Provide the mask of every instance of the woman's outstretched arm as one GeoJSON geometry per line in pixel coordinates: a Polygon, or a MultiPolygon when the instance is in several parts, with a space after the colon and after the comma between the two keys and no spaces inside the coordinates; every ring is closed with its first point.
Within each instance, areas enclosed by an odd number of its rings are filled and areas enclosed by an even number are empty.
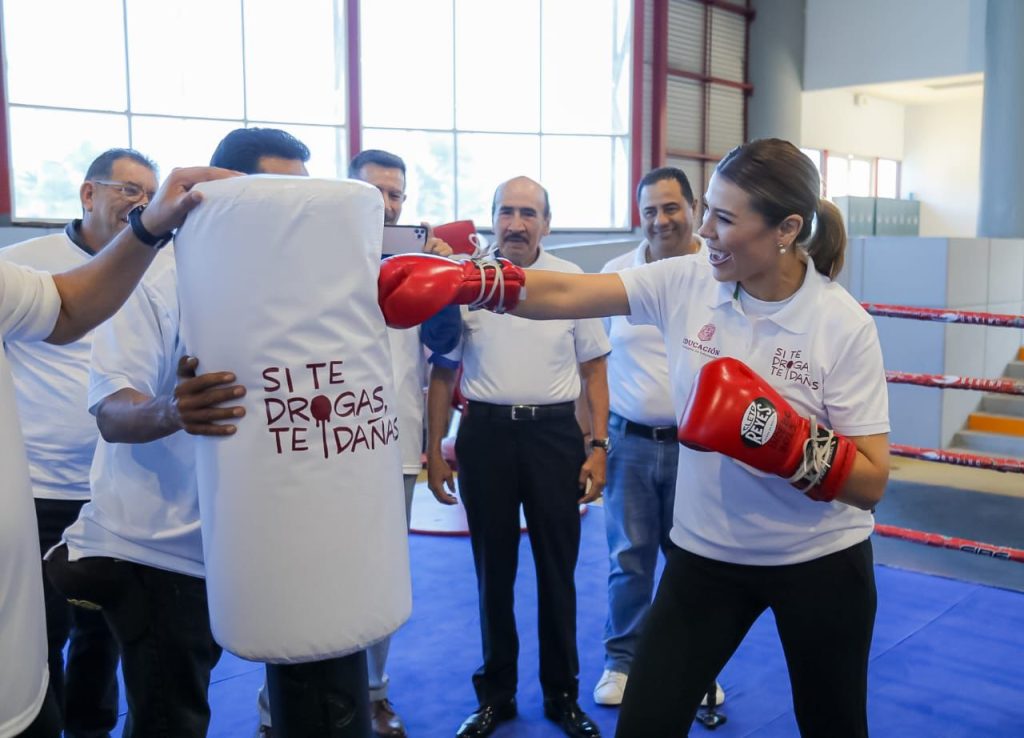
{"type": "Polygon", "coordinates": [[[538,270],[527,270],[524,296],[512,313],[517,316],[534,319],[559,319],[590,318],[630,314],[630,309],[624,285],[617,274],[580,274],[538,270]]]}

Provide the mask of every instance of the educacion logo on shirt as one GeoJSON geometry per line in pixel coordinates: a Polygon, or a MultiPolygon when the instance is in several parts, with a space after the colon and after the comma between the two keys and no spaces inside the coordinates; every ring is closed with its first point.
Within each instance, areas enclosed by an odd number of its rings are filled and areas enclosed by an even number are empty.
{"type": "Polygon", "coordinates": [[[708,357],[716,357],[720,356],[720,350],[716,347],[708,344],[716,333],[716,328],[713,324],[709,323],[700,328],[696,336],[696,340],[685,336],[682,341],[683,347],[687,349],[708,357]]]}

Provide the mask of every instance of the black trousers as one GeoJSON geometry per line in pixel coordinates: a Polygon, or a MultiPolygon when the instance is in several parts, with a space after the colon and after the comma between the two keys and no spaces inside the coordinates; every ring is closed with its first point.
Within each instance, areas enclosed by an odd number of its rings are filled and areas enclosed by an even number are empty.
{"type": "MultiPolygon", "coordinates": [[[[119,655],[118,645],[101,612],[74,606],[43,576],[43,585],[48,647],[48,662],[51,690],[68,738],[90,738],[108,735],[116,726],[118,715],[118,689],[116,672],[119,655]],[[69,644],[66,666],[63,653],[65,644],[69,644]]],[[[60,541],[63,531],[76,520],[84,501],[36,499],[35,505],[42,555],[60,541]]]]}
{"type": "Polygon", "coordinates": [[[66,545],[55,549],[46,563],[47,573],[56,588],[72,599],[85,601],[99,605],[121,647],[123,675],[128,706],[128,715],[122,738],[202,738],[206,735],[210,718],[208,691],[211,672],[222,652],[211,633],[205,579],[105,557],[91,557],[69,562],[66,545]]]}
{"type": "Polygon", "coordinates": [[[732,655],[756,619],[768,607],[774,612],[791,680],[796,719],[803,738],[862,738],[867,736],[867,665],[877,603],[871,543],[867,540],[852,547],[808,562],[785,566],[744,566],[706,559],[673,546],[667,555],[667,563],[652,609],[645,624],[624,697],[616,734],[617,738],[686,735],[707,687],[732,655]]]}
{"type": "Polygon", "coordinates": [[[266,664],[267,686],[274,738],[372,738],[372,731],[368,695],[368,678],[366,652],[362,651],[343,657],[299,664],[266,664]]]}
{"type": "Polygon", "coordinates": [[[519,506],[523,505],[536,569],[541,683],[545,695],[577,697],[579,667],[576,640],[576,595],[574,577],[580,542],[579,496],[578,475],[585,458],[582,434],[573,416],[536,420],[497,419],[482,415],[471,407],[459,426],[455,450],[458,462],[460,495],[466,510],[477,577],[484,663],[472,678],[481,705],[508,700],[516,694],[519,645],[513,607],[520,538],[519,506]]]}

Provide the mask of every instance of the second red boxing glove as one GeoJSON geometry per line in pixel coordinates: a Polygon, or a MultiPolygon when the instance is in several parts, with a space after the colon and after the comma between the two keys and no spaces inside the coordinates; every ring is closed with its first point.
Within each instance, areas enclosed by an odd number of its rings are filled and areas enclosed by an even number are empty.
{"type": "Polygon", "coordinates": [[[699,450],[716,451],[762,471],[783,477],[814,500],[830,501],[836,498],[852,469],[857,450],[852,441],[800,416],[783,397],[744,363],[734,358],[724,357],[712,361],[702,367],[694,381],[678,430],[678,440],[684,445],[699,450]]]}
{"type": "Polygon", "coordinates": [[[407,328],[420,324],[449,304],[465,304],[473,308],[482,308],[501,313],[514,308],[518,304],[525,277],[524,270],[503,259],[477,259],[457,261],[429,254],[402,254],[382,260],[378,281],[378,300],[387,324],[394,328],[407,328]]]}

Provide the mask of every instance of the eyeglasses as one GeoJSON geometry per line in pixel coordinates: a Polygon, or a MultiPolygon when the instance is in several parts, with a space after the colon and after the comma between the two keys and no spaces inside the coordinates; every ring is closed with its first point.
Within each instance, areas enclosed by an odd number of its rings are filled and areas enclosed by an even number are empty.
{"type": "Polygon", "coordinates": [[[155,191],[150,191],[146,190],[135,183],[95,179],[90,180],[90,182],[112,188],[117,190],[126,198],[130,200],[140,200],[144,194],[147,200],[152,201],[155,196],[155,191]]]}

